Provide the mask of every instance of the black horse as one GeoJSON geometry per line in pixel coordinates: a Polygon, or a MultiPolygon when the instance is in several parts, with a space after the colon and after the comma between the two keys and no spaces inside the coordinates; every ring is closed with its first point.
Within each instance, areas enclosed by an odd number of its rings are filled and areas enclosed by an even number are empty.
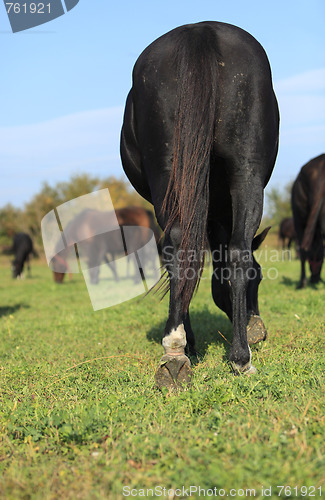
{"type": "Polygon", "coordinates": [[[283,251],[286,247],[289,250],[293,241],[296,239],[295,227],[294,226],[294,221],[292,217],[287,217],[282,220],[279,227],[279,238],[282,242],[282,247],[283,251]],[[289,240],[286,242],[287,238],[289,240]]]}
{"type": "Polygon", "coordinates": [[[252,373],[251,354],[247,338],[247,322],[253,342],[265,337],[266,331],[259,314],[257,299],[258,285],[261,279],[259,266],[251,253],[265,237],[267,230],[253,239],[261,220],[263,204],[263,191],[271,175],[277,154],[279,116],[268,59],[261,45],[248,33],[234,26],[217,22],[203,22],[177,28],[159,38],[144,50],[136,62],[133,73],[133,85],[127,99],[121,138],[121,154],[124,170],[136,190],[154,205],[157,220],[165,234],[164,246],[172,256],[166,264],[169,278],[170,296],[169,314],[162,343],[166,350],[156,374],[156,385],[173,387],[190,381],[190,363],[184,352],[186,343],[190,353],[195,353],[194,336],[190,325],[189,304],[201,277],[207,238],[212,252],[223,257],[213,260],[212,294],[216,305],[225,311],[233,324],[233,340],[229,359],[236,372],[252,373]]]}
{"type": "Polygon", "coordinates": [[[22,232],[16,234],[13,239],[13,243],[12,250],[15,256],[12,265],[12,272],[13,278],[21,278],[23,271],[25,263],[26,263],[28,271],[28,275],[30,276],[30,255],[34,252],[32,240],[28,234],[22,232]]]}
{"type": "Polygon", "coordinates": [[[292,192],[292,207],[297,238],[300,246],[301,274],[298,288],[304,288],[307,283],[305,271],[305,262],[308,258],[311,274],[310,282],[314,284],[318,283],[321,279],[321,271],[324,258],[325,216],[325,153],[310,161],[302,167],[293,185],[292,192]]]}

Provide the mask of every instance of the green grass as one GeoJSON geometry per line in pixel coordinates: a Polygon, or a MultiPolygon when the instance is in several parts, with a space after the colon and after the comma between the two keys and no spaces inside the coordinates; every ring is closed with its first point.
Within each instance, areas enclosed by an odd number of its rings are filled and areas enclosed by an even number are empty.
{"type": "Polygon", "coordinates": [[[325,477],[324,314],[325,285],[296,291],[299,274],[299,261],[273,262],[265,251],[261,261],[266,277],[272,267],[278,274],[277,279],[264,279],[260,287],[260,310],[269,332],[268,341],[253,349],[253,361],[259,373],[252,377],[234,377],[227,361],[232,328],[225,315],[214,306],[210,293],[209,279],[203,279],[198,293],[192,303],[192,322],[202,360],[194,366],[193,388],[178,395],[159,392],[154,386],[154,373],[162,354],[161,337],[168,310],[168,301],[152,296],[141,298],[107,309],[93,312],[84,281],[80,275],[60,286],[55,284],[47,267],[40,261],[32,262],[32,280],[16,281],[11,279],[8,257],[0,257],[0,372],[1,376],[0,397],[0,499],[119,499],[133,487],[140,497],[142,490],[166,487],[166,491],[157,489],[153,497],[180,498],[167,490],[193,486],[209,489],[240,490],[235,498],[242,498],[245,489],[255,489],[255,498],[264,498],[261,488],[272,488],[272,499],[281,492],[276,486],[290,486],[292,490],[282,490],[281,498],[309,498],[300,487],[323,487],[325,477]]]}

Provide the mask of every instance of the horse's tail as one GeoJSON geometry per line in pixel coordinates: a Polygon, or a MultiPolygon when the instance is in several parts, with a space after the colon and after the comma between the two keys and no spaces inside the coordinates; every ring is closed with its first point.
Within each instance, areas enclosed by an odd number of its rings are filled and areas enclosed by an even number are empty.
{"type": "Polygon", "coordinates": [[[210,157],[214,136],[214,129],[217,104],[218,70],[217,38],[213,27],[200,27],[196,30],[189,30],[185,27],[179,34],[175,55],[178,89],[177,98],[178,108],[176,112],[172,169],[162,209],[169,215],[165,229],[167,236],[175,222],[180,225],[182,237],[180,248],[182,256],[179,262],[179,275],[177,296],[182,296],[182,311],[187,311],[193,294],[198,286],[203,269],[206,246],[207,220],[209,200],[209,183],[210,157]]]}
{"type": "Polygon", "coordinates": [[[310,250],[314,236],[316,226],[317,222],[324,200],[325,187],[325,183],[323,179],[319,179],[318,187],[316,195],[313,200],[313,202],[309,214],[301,245],[302,250],[307,252],[310,250]]]}

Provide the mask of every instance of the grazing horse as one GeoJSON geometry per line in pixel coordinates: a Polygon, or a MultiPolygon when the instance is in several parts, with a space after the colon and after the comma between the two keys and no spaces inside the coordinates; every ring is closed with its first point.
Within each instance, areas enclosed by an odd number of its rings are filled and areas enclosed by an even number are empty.
{"type": "Polygon", "coordinates": [[[31,239],[29,235],[25,233],[21,232],[15,235],[13,239],[13,243],[12,250],[15,256],[12,265],[12,272],[13,278],[21,278],[23,271],[25,263],[26,263],[28,271],[28,275],[30,276],[30,254],[33,253],[33,244],[31,239]]]}
{"type": "Polygon", "coordinates": [[[282,245],[283,251],[286,247],[289,250],[293,241],[296,239],[295,227],[294,226],[294,221],[292,217],[287,217],[289,218],[284,218],[281,222],[279,228],[279,239],[282,240],[282,245]],[[288,239],[287,245],[286,243],[286,239],[288,239]]]}
{"type": "Polygon", "coordinates": [[[321,271],[324,258],[325,216],[325,153],[310,161],[302,167],[293,185],[292,192],[292,206],[295,228],[300,248],[301,274],[298,288],[304,288],[307,283],[305,271],[305,261],[308,260],[311,273],[310,281],[314,284],[321,280],[321,271]]]}
{"type": "MultiPolygon", "coordinates": [[[[64,236],[69,241],[74,241],[78,242],[78,249],[81,254],[80,257],[87,259],[91,283],[96,284],[99,280],[99,266],[104,260],[111,269],[116,281],[119,279],[114,261],[116,256],[125,255],[126,251],[128,255],[145,246],[152,233],[147,230],[150,229],[154,235],[159,249],[160,232],[155,222],[152,212],[141,207],[126,207],[110,212],[102,212],[91,209],[85,209],[70,222],[64,230],[64,236]],[[128,236],[127,248],[125,248],[120,229],[115,229],[106,233],[96,234],[96,227],[106,227],[110,225],[114,228],[115,216],[120,227],[134,227],[134,230],[128,232],[128,236]]],[[[70,271],[68,262],[69,258],[69,252],[74,251],[74,247],[69,247],[57,253],[52,262],[53,275],[55,282],[62,283],[65,273],[70,271]]],[[[149,263],[153,256],[147,255],[146,261],[149,263]]]]}
{"type": "Polygon", "coordinates": [[[121,137],[121,157],[125,172],[137,192],[153,204],[157,220],[165,234],[163,254],[171,256],[166,263],[170,293],[169,314],[162,341],[165,351],[156,374],[156,385],[171,387],[190,383],[191,372],[189,359],[185,355],[186,343],[191,354],[195,352],[195,343],[189,315],[189,304],[201,277],[207,238],[213,255],[222,253],[222,259],[213,259],[212,293],[216,305],[225,311],[233,324],[233,339],[229,358],[236,373],[252,373],[251,354],[247,338],[247,322],[253,340],[265,336],[265,328],[258,311],[257,290],[261,279],[260,268],[252,254],[266,234],[267,230],[253,239],[261,220],[263,204],[263,191],[271,175],[277,154],[279,116],[268,59],[262,47],[251,35],[237,27],[219,22],[203,22],[176,28],[159,38],[146,48],[137,60],[133,72],[133,84],[127,98],[121,137]]]}

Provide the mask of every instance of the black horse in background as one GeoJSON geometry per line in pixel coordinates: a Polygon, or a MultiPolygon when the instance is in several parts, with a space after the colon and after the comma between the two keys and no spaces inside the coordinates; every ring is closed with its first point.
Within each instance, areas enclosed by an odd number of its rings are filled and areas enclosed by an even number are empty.
{"type": "Polygon", "coordinates": [[[292,217],[287,217],[282,220],[279,227],[279,238],[282,242],[282,247],[283,251],[286,247],[289,251],[293,240],[294,242],[296,238],[296,234],[294,225],[294,221],[292,217]]]}
{"type": "Polygon", "coordinates": [[[13,245],[11,250],[14,254],[14,259],[12,263],[12,272],[13,278],[20,278],[23,276],[23,272],[25,263],[26,263],[28,271],[29,278],[31,274],[30,269],[30,255],[34,252],[32,240],[30,236],[26,233],[20,232],[15,235],[13,239],[13,245]]]}
{"type": "Polygon", "coordinates": [[[292,192],[292,206],[295,228],[300,248],[301,274],[298,288],[302,288],[306,286],[307,282],[305,270],[305,263],[308,259],[311,273],[310,281],[314,284],[318,283],[321,279],[321,271],[324,258],[325,216],[325,153],[310,161],[302,167],[293,185],[292,192]]]}
{"type": "Polygon", "coordinates": [[[186,343],[191,354],[195,352],[195,343],[189,315],[189,304],[201,277],[207,238],[212,253],[221,251],[223,258],[213,260],[212,294],[216,305],[226,312],[233,324],[233,339],[230,355],[231,363],[236,373],[254,373],[246,330],[252,342],[265,339],[266,331],[258,309],[257,292],[261,278],[260,269],[252,253],[265,237],[267,230],[254,238],[261,220],[263,205],[263,191],[270,178],[277,154],[279,118],[268,59],[262,47],[250,34],[232,25],[216,22],[203,22],[177,28],[159,38],[143,51],[136,63],[133,72],[133,85],[127,99],[121,137],[121,156],[124,169],[135,189],[154,206],[157,220],[165,234],[164,253],[172,256],[165,264],[168,272],[170,293],[169,315],[162,342],[166,352],[156,373],[156,385],[170,387],[190,383],[191,372],[189,359],[185,355],[186,343]]]}

